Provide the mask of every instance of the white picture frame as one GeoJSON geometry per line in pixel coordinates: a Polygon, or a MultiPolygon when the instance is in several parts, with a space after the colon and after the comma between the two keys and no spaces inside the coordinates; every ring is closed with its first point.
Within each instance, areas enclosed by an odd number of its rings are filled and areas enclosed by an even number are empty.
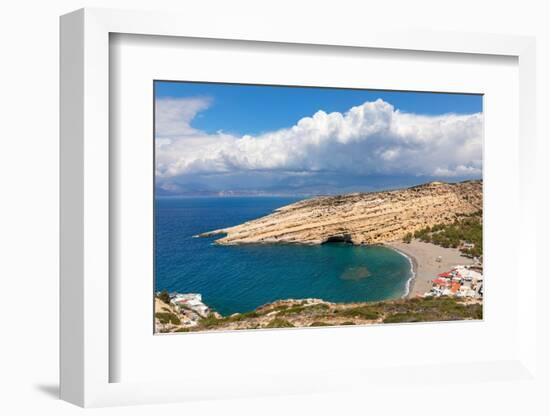
{"type": "Polygon", "coordinates": [[[114,309],[109,278],[113,265],[109,250],[112,224],[111,211],[110,172],[115,169],[109,153],[110,117],[109,34],[121,34],[211,39],[308,45],[330,45],[337,48],[369,48],[391,50],[427,51],[444,54],[499,55],[517,58],[519,69],[518,197],[519,215],[514,219],[519,225],[515,249],[518,265],[534,289],[537,276],[534,245],[536,235],[534,174],[535,164],[535,43],[533,38],[501,35],[413,32],[400,33],[352,28],[331,33],[313,24],[305,31],[298,27],[289,27],[282,31],[277,25],[264,22],[228,22],[222,19],[210,25],[199,19],[174,14],[96,9],[83,9],[61,17],[61,340],[61,398],[83,407],[252,396],[265,394],[304,393],[342,390],[400,377],[410,383],[430,380],[444,370],[468,369],[476,382],[487,380],[536,380],[536,290],[517,292],[518,344],[514,354],[491,361],[469,364],[442,361],[438,366],[418,364],[414,369],[360,368],[322,369],[327,378],[314,374],[281,372],[259,380],[243,380],[227,374],[219,376],[227,388],[220,382],[212,389],[200,374],[180,381],[160,382],[112,382],[111,366],[119,358],[110,347],[110,310],[114,309]]]}

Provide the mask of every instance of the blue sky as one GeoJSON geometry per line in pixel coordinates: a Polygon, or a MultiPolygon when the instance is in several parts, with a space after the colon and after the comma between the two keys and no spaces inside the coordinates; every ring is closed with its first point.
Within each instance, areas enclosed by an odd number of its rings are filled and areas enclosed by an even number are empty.
{"type": "Polygon", "coordinates": [[[312,88],[156,81],[155,86],[156,187],[158,195],[230,194],[330,194],[403,187],[434,180],[455,181],[480,178],[482,174],[482,142],[483,132],[482,95],[319,88],[312,88]]]}
{"type": "Polygon", "coordinates": [[[177,82],[155,81],[155,93],[157,98],[170,98],[203,97],[212,99],[212,106],[193,120],[193,126],[208,133],[214,133],[220,130],[230,133],[242,135],[247,134],[258,134],[290,126],[303,117],[314,114],[318,109],[327,112],[344,112],[354,106],[380,98],[390,103],[398,110],[417,114],[434,115],[450,113],[469,114],[482,112],[482,96],[478,95],[417,92],[324,88],[312,88],[206,83],[177,82]]]}

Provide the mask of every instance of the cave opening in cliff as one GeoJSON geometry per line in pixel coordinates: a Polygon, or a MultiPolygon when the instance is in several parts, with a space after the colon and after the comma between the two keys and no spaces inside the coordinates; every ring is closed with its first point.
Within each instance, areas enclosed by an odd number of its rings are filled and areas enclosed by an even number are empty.
{"type": "Polygon", "coordinates": [[[321,244],[334,243],[342,243],[353,244],[352,238],[350,234],[345,233],[343,234],[339,234],[330,236],[325,239],[325,241],[321,244]]]}

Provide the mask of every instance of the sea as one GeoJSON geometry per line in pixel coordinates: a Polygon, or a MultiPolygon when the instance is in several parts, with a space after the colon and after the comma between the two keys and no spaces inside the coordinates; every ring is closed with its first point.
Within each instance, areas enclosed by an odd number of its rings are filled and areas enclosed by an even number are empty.
{"type": "Polygon", "coordinates": [[[204,303],[223,315],[247,312],[267,303],[283,299],[319,298],[328,301],[342,303],[383,300],[402,297],[407,294],[412,272],[410,259],[392,249],[380,246],[356,246],[344,243],[329,243],[318,246],[294,245],[245,245],[223,246],[214,244],[215,238],[195,238],[197,234],[234,225],[269,214],[277,208],[304,199],[299,197],[246,196],[242,197],[163,197],[155,199],[155,290],[184,293],[201,293],[204,303]]]}

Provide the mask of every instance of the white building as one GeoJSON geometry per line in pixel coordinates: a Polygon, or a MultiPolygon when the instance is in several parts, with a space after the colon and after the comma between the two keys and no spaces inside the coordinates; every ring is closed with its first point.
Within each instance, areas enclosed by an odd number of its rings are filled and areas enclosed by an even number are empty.
{"type": "Polygon", "coordinates": [[[205,317],[209,314],[210,310],[202,301],[202,296],[199,294],[189,293],[191,294],[176,294],[172,297],[171,302],[172,304],[190,309],[198,314],[202,317],[205,317]]]}
{"type": "Polygon", "coordinates": [[[464,266],[456,266],[452,269],[461,275],[460,276],[464,279],[464,280],[477,282],[483,280],[483,278],[482,274],[474,270],[472,270],[464,266]]]}

